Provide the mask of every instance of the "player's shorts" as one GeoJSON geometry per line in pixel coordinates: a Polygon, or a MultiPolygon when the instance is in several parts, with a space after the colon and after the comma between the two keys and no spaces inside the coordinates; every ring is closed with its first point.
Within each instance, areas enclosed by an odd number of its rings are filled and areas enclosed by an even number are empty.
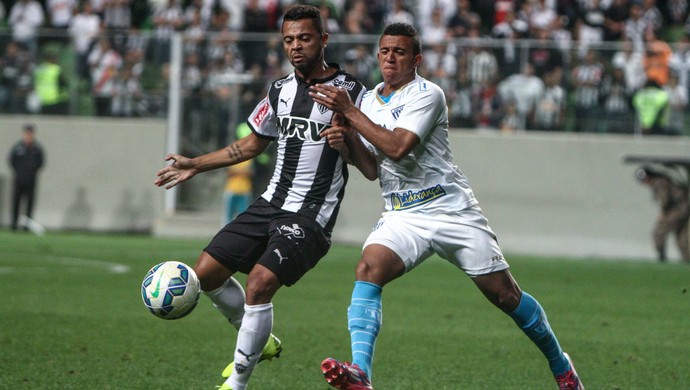
{"type": "Polygon", "coordinates": [[[495,236],[481,210],[477,205],[458,212],[439,215],[404,212],[386,212],[368,237],[364,245],[379,244],[385,246],[395,252],[405,262],[405,272],[409,271],[435,253],[461,269],[470,277],[479,276],[509,268],[495,236]]]}
{"type": "Polygon", "coordinates": [[[309,270],[314,267],[330,248],[330,240],[320,225],[315,221],[296,213],[283,210],[260,198],[234,220],[219,231],[204,250],[216,260],[234,272],[250,273],[255,264],[260,264],[272,271],[283,285],[290,286],[296,282],[309,270]]]}

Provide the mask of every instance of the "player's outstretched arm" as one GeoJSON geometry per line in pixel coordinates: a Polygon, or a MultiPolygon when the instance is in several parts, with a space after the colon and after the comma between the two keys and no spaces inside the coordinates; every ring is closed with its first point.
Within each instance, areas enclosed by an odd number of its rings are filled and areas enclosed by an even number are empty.
{"type": "Polygon", "coordinates": [[[198,173],[236,164],[250,159],[261,153],[268,145],[270,141],[259,137],[252,133],[247,136],[234,142],[222,149],[194,158],[188,158],[178,154],[167,154],[165,160],[173,163],[160,170],[156,173],[157,179],[153,182],[157,186],[165,186],[165,189],[169,189],[179,184],[192,178],[198,173]]]}
{"type": "Polygon", "coordinates": [[[361,111],[353,104],[347,92],[341,88],[322,84],[317,84],[311,87],[310,95],[316,102],[324,105],[333,111],[342,115],[350,125],[353,128],[387,157],[395,161],[398,161],[407,155],[421,141],[413,132],[397,128],[391,131],[379,126],[372,121],[361,111]]]}

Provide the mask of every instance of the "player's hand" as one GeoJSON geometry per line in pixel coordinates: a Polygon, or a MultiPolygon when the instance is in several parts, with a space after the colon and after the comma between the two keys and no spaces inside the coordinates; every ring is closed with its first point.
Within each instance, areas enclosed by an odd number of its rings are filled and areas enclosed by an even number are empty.
{"type": "Polygon", "coordinates": [[[174,162],[156,173],[157,179],[153,182],[157,186],[165,186],[165,189],[169,189],[193,177],[198,172],[196,169],[191,159],[177,154],[168,154],[165,159],[167,161],[172,161],[174,162]]]}
{"type": "Polygon", "coordinates": [[[343,113],[354,106],[347,91],[343,88],[330,85],[320,84],[316,84],[310,88],[309,95],[313,98],[315,102],[320,103],[336,113],[343,113]]]}
{"type": "Polygon", "coordinates": [[[348,149],[347,145],[345,141],[346,133],[349,129],[348,127],[340,125],[333,125],[320,133],[321,137],[326,139],[330,147],[338,151],[342,154],[348,154],[348,149]]]}

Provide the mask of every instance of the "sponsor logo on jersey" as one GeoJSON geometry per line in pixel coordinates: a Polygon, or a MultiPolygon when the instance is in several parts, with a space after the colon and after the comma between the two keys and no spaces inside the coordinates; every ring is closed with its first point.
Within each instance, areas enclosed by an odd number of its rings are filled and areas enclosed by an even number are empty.
{"type": "Polygon", "coordinates": [[[346,81],[338,79],[334,79],[336,80],[333,80],[333,85],[337,87],[341,87],[350,91],[354,89],[356,85],[357,84],[353,81],[346,81]]]}
{"type": "Polygon", "coordinates": [[[289,82],[293,79],[294,75],[290,75],[289,77],[282,79],[278,80],[275,82],[274,83],[274,87],[278,89],[282,88],[282,87],[285,83],[289,82]]]}
{"type": "Polygon", "coordinates": [[[418,191],[409,191],[402,193],[397,193],[391,194],[391,203],[394,210],[403,210],[418,206],[432,201],[447,194],[441,185],[436,185],[436,186],[418,191]]]}
{"type": "Polygon", "coordinates": [[[292,226],[282,225],[279,227],[277,229],[280,234],[289,238],[290,239],[294,238],[297,239],[301,239],[305,237],[304,230],[297,224],[293,224],[292,226]]]}
{"type": "Polygon", "coordinates": [[[268,101],[264,100],[263,104],[261,106],[257,111],[253,118],[252,117],[252,122],[257,126],[259,126],[262,122],[268,113],[270,108],[268,101]]]}
{"type": "Polygon", "coordinates": [[[320,132],[330,125],[312,121],[300,117],[286,116],[281,116],[278,122],[279,131],[282,135],[288,138],[298,138],[307,141],[320,141],[321,139],[320,132]]]}
{"type": "Polygon", "coordinates": [[[396,121],[399,117],[404,108],[405,105],[401,105],[391,110],[391,114],[396,121]]]}

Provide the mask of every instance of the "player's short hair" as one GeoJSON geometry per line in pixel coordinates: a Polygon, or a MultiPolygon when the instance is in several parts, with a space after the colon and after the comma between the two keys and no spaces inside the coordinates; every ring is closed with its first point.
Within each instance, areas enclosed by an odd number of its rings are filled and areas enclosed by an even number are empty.
{"type": "Polygon", "coordinates": [[[413,42],[413,55],[421,54],[421,43],[418,31],[411,25],[406,23],[392,23],[394,24],[387,25],[384,29],[382,36],[388,35],[389,36],[406,36],[411,38],[413,42]]]}
{"type": "Polygon", "coordinates": [[[314,26],[320,35],[324,35],[325,31],[324,24],[319,9],[313,6],[309,5],[296,5],[289,8],[285,13],[283,17],[283,24],[287,21],[295,21],[307,19],[311,19],[314,26]]]}

